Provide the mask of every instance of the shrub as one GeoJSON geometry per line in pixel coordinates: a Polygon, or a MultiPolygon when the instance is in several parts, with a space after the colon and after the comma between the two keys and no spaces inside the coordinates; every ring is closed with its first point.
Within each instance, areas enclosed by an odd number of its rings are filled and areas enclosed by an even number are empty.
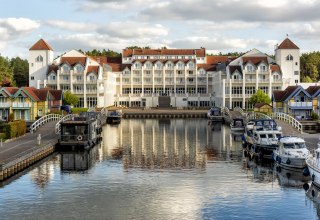
{"type": "Polygon", "coordinates": [[[88,108],[72,108],[71,110],[73,114],[78,114],[82,112],[87,112],[88,110],[88,108]]]}
{"type": "Polygon", "coordinates": [[[6,133],[0,133],[0,141],[1,139],[4,140],[6,139],[6,133]]]}
{"type": "Polygon", "coordinates": [[[8,117],[8,122],[12,122],[14,119],[14,114],[12,113],[10,113],[8,117]]]}
{"type": "Polygon", "coordinates": [[[26,127],[27,129],[26,122],[23,120],[19,120],[15,121],[4,124],[3,128],[4,134],[5,132],[5,137],[6,139],[10,139],[18,137],[24,135],[26,132],[26,127]]]}
{"type": "Polygon", "coordinates": [[[318,120],[319,119],[319,115],[314,112],[311,113],[311,118],[314,120],[318,120]]]}

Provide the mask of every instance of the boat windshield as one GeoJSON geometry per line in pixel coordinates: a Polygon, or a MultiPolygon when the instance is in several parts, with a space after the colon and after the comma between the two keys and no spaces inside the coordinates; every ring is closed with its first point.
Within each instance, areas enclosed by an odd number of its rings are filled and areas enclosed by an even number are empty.
{"type": "Polygon", "coordinates": [[[306,147],[305,143],[284,143],[284,148],[291,149],[301,149],[306,147]]]}
{"type": "Polygon", "coordinates": [[[265,134],[260,134],[260,138],[266,138],[268,136],[265,134]]]}
{"type": "Polygon", "coordinates": [[[273,138],[273,134],[268,134],[268,138],[273,138]]]}

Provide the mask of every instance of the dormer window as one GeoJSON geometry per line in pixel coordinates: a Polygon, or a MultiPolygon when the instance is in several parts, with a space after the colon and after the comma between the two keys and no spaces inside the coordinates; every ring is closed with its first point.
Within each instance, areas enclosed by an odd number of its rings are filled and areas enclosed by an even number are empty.
{"type": "Polygon", "coordinates": [[[165,65],[169,68],[172,68],[173,67],[172,63],[168,63],[165,65]]]}
{"type": "Polygon", "coordinates": [[[83,67],[81,65],[77,65],[75,68],[75,69],[77,73],[81,73],[83,71],[83,67]]]}
{"type": "Polygon", "coordinates": [[[236,72],[232,74],[232,79],[241,79],[241,75],[237,72],[236,72]]]}
{"type": "Polygon", "coordinates": [[[137,62],[134,64],[135,68],[140,68],[140,63],[137,62]]]}
{"type": "Polygon", "coordinates": [[[194,63],[193,62],[189,62],[188,66],[190,67],[188,68],[194,68],[194,63]]]}
{"type": "Polygon", "coordinates": [[[151,63],[148,62],[144,65],[148,68],[151,68],[152,67],[151,63]]]}
{"type": "Polygon", "coordinates": [[[43,62],[43,57],[40,55],[36,57],[36,62],[43,62]]]}
{"type": "Polygon", "coordinates": [[[64,65],[63,68],[62,68],[64,73],[68,73],[70,71],[70,67],[68,65],[64,65]]]}
{"type": "Polygon", "coordinates": [[[253,72],[254,71],[254,67],[251,65],[247,65],[247,71],[249,72],[253,72]]]}
{"type": "Polygon", "coordinates": [[[266,71],[267,69],[265,65],[261,65],[260,68],[261,71],[266,71]]]}
{"type": "Polygon", "coordinates": [[[293,59],[293,57],[290,53],[286,58],[287,61],[292,61],[293,59]]]}
{"type": "Polygon", "coordinates": [[[184,66],[185,65],[181,62],[178,63],[178,68],[183,68],[184,66]]]}

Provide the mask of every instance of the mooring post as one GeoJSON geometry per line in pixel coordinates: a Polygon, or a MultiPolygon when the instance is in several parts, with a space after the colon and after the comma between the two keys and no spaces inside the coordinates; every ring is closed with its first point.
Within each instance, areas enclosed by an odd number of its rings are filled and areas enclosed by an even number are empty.
{"type": "Polygon", "coordinates": [[[37,145],[39,145],[40,147],[41,143],[41,134],[38,134],[37,141],[37,145]]]}

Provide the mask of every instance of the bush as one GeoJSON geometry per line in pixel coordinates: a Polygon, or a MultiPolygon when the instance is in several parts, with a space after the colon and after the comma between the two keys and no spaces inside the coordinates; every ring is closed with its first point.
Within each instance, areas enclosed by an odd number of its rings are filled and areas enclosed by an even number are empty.
{"type": "Polygon", "coordinates": [[[0,133],[0,141],[1,139],[4,140],[6,139],[6,133],[0,133]]]}
{"type": "Polygon", "coordinates": [[[27,132],[26,131],[27,126],[25,121],[23,120],[16,120],[18,121],[11,122],[4,124],[3,128],[4,134],[5,132],[5,137],[6,139],[10,139],[18,137],[23,135],[27,132]]]}
{"type": "Polygon", "coordinates": [[[314,112],[311,113],[311,118],[314,120],[318,120],[319,119],[319,115],[314,112]]]}
{"type": "Polygon", "coordinates": [[[72,108],[71,110],[73,114],[78,114],[82,112],[87,112],[88,110],[88,108],[72,108]]]}

